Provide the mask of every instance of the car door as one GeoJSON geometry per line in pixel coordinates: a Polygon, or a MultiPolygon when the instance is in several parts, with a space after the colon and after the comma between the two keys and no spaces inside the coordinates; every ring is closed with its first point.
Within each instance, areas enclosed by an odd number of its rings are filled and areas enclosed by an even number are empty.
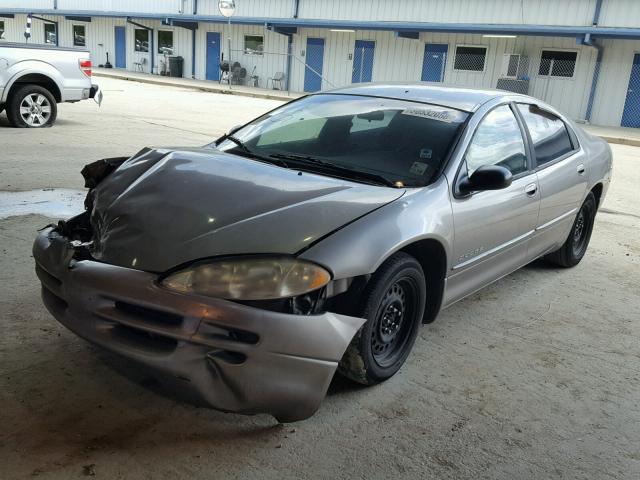
{"type": "Polygon", "coordinates": [[[588,175],[585,154],[579,147],[576,136],[560,117],[533,104],[517,103],[517,110],[525,125],[530,142],[535,169],[537,174],[540,193],[540,210],[535,232],[530,242],[528,255],[531,260],[560,247],[565,241],[586,193],[588,175]]]}
{"type": "Polygon", "coordinates": [[[526,263],[527,246],[536,226],[540,201],[536,174],[533,170],[522,125],[513,110],[515,105],[502,104],[489,111],[479,123],[467,148],[452,188],[451,196],[454,230],[452,269],[447,280],[445,304],[450,304],[518,268],[526,263]],[[457,185],[482,165],[500,165],[510,170],[513,176],[511,185],[503,189],[473,192],[465,195],[460,194],[457,185]]]}

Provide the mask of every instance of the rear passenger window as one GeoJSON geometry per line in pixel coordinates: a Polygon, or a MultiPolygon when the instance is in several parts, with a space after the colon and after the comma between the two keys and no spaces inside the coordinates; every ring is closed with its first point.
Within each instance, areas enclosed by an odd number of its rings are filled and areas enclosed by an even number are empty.
{"type": "Polygon", "coordinates": [[[562,120],[556,116],[548,112],[542,110],[532,105],[522,104],[518,104],[518,108],[524,119],[531,136],[537,161],[538,166],[548,163],[570,152],[574,149],[566,126],[562,120]]]}
{"type": "Polygon", "coordinates": [[[484,117],[478,126],[466,154],[466,162],[469,177],[478,167],[486,165],[496,165],[505,167],[514,175],[527,171],[527,161],[522,133],[513,112],[506,104],[494,109],[484,117]]]}

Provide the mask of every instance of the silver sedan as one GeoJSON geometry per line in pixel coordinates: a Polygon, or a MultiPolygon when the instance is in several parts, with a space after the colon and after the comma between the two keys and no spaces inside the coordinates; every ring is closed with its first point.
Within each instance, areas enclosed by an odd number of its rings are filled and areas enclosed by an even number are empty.
{"type": "Polygon", "coordinates": [[[575,266],[586,253],[596,213],[610,182],[612,159],[608,144],[584,132],[552,107],[530,97],[502,92],[431,87],[424,85],[363,85],[303,97],[233,130],[210,145],[195,149],[145,148],[133,157],[100,160],[82,170],[89,190],[85,213],[40,231],[33,250],[45,305],[59,321],[82,337],[142,365],[173,392],[225,411],[271,414],[283,422],[303,419],[316,412],[336,371],[367,386],[384,381],[396,373],[408,357],[421,323],[431,322],[446,307],[541,256],[561,267],[575,266]]]}

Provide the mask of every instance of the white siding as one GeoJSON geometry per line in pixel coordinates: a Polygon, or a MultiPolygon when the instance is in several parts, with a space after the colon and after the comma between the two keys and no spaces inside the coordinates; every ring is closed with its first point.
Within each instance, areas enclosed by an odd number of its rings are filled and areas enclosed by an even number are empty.
{"type": "MultiPolygon", "coordinates": [[[[509,52],[529,55],[530,94],[553,104],[575,119],[583,119],[586,111],[597,53],[594,48],[577,44],[574,38],[543,37],[491,38],[471,34],[421,33],[418,40],[397,38],[394,32],[380,31],[333,32],[327,29],[302,28],[293,36],[290,89],[302,92],[304,85],[306,41],[309,37],[325,38],[324,63],[322,88],[327,89],[351,84],[355,41],[361,39],[375,41],[373,81],[420,81],[425,43],[443,43],[449,45],[443,84],[494,89],[501,74],[503,56],[509,52]],[[570,79],[537,75],[541,52],[545,48],[574,50],[578,55],[574,76],[570,79]],[[478,73],[453,70],[456,45],[482,45],[488,48],[484,71],[478,73]]],[[[407,20],[437,22],[477,22],[590,24],[595,0],[526,1],[485,0],[481,10],[479,0],[403,0],[401,9],[394,2],[373,0],[367,1],[301,0],[301,16],[364,20],[407,20]]],[[[591,120],[594,124],[620,126],[634,54],[640,52],[640,40],[603,40],[604,56],[591,120]]],[[[267,78],[287,69],[287,37],[267,30],[264,26],[231,25],[232,61],[239,61],[250,76],[254,70],[264,89],[267,78]],[[243,48],[246,34],[264,35],[264,55],[245,54],[243,48]]],[[[92,22],[85,23],[87,44],[95,65],[105,64],[107,52],[115,66],[115,26],[126,26],[127,69],[134,70],[134,63],[146,58],[145,70],[150,71],[150,54],[134,52],[134,26],[121,18],[94,17],[92,22]]],[[[140,0],[136,2],[85,0],[58,0],[60,8],[105,9],[124,9],[132,3],[136,11],[178,11],[178,0],[140,0]]],[[[600,24],[640,26],[640,0],[604,0],[600,24]]],[[[157,30],[173,30],[175,54],[184,57],[184,76],[190,77],[192,65],[192,32],[183,28],[163,26],[159,20],[139,20],[135,21],[153,29],[155,51],[157,52],[157,30]]],[[[293,0],[242,0],[239,4],[238,16],[291,17],[293,0]]],[[[221,50],[227,56],[228,26],[222,23],[200,23],[196,33],[195,78],[204,79],[206,70],[206,31],[221,32],[221,50]]],[[[5,18],[5,41],[22,41],[27,15],[19,14],[13,19],[5,18]]],[[[48,16],[59,23],[59,45],[73,46],[72,25],[80,22],[67,20],[62,16],[48,16]]],[[[31,43],[44,43],[44,22],[33,20],[31,43]]],[[[199,0],[200,14],[217,14],[217,0],[199,0]]],[[[186,0],[184,14],[191,14],[192,0],[186,0]]],[[[0,9],[17,2],[0,0],[0,9]]],[[[158,68],[163,56],[155,52],[155,64],[158,68]]],[[[38,4],[34,2],[19,2],[21,6],[38,4]]]]}
{"type": "MultiPolygon", "coordinates": [[[[267,78],[272,77],[278,71],[286,72],[286,64],[287,40],[286,36],[275,33],[260,26],[232,25],[231,46],[231,61],[240,63],[247,71],[247,76],[251,76],[252,72],[259,77],[259,87],[266,87],[267,78]],[[264,55],[244,54],[244,35],[262,35],[264,39],[264,55]]],[[[205,79],[206,75],[206,32],[221,32],[221,52],[225,54],[223,58],[228,59],[228,28],[226,24],[201,23],[197,32],[196,55],[196,78],[205,79]]]]}
{"type": "Polygon", "coordinates": [[[614,26],[640,28],[640,1],[636,0],[618,0],[610,1],[604,0],[602,7],[599,25],[604,26],[614,26]]]}
{"type": "Polygon", "coordinates": [[[405,21],[440,23],[540,24],[551,25],[591,25],[596,0],[527,0],[523,1],[505,0],[402,0],[401,2],[384,0],[300,0],[300,18],[327,18],[344,20],[405,21]]]}
{"type": "MultiPolygon", "coordinates": [[[[137,0],[133,1],[129,0],[58,0],[58,10],[65,10],[125,12],[140,13],[162,13],[179,14],[181,11],[188,14],[192,14],[191,7],[191,0],[137,0]]],[[[4,2],[0,2],[1,7],[4,2]]],[[[50,6],[53,3],[49,1],[50,6]]],[[[52,8],[51,6],[46,8],[52,8]]]]}
{"type": "Polygon", "coordinates": [[[0,8],[15,8],[24,9],[28,8],[39,9],[53,9],[53,0],[2,0],[0,3],[0,8]]]}
{"type": "Polygon", "coordinates": [[[305,49],[307,36],[325,38],[324,78],[323,89],[351,84],[353,61],[348,58],[353,53],[356,39],[371,40],[375,42],[373,82],[396,81],[420,82],[421,76],[425,43],[447,44],[449,49],[445,70],[444,84],[480,88],[495,88],[501,74],[503,54],[518,53],[530,56],[530,94],[549,102],[576,119],[582,119],[585,113],[597,51],[593,48],[577,45],[574,39],[543,37],[519,37],[515,39],[493,38],[484,38],[480,35],[448,34],[420,34],[420,40],[398,39],[392,32],[360,31],[354,33],[334,32],[316,29],[302,29],[296,37],[294,48],[295,61],[292,76],[292,90],[302,91],[304,83],[304,66],[301,51],[305,49]],[[546,77],[537,75],[542,48],[568,49],[578,52],[577,64],[573,78],[546,77]],[[456,45],[476,45],[488,47],[484,71],[480,72],[457,71],[453,68],[456,45]]]}
{"type": "Polygon", "coordinates": [[[604,48],[603,60],[592,114],[592,123],[600,125],[616,126],[620,125],[628,88],[634,55],[640,53],[640,41],[609,41],[603,42],[604,48]]]}
{"type": "MultiPolygon", "coordinates": [[[[235,16],[244,17],[289,18],[293,16],[293,0],[238,0],[236,3],[236,9],[235,16]]],[[[198,4],[198,15],[220,15],[218,8],[218,0],[200,0],[198,4]]]]}

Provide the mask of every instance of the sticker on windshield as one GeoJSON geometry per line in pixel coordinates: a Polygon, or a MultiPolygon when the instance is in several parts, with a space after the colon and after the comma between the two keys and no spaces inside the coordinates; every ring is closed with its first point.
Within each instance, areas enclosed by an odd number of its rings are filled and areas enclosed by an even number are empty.
{"type": "Polygon", "coordinates": [[[431,159],[432,157],[432,150],[427,148],[424,148],[420,150],[420,158],[423,159],[431,159]]]}
{"type": "Polygon", "coordinates": [[[410,168],[410,173],[417,175],[424,175],[425,172],[428,166],[426,163],[415,161],[410,168]]]}
{"type": "Polygon", "coordinates": [[[450,123],[456,120],[450,112],[442,110],[437,110],[432,108],[426,107],[419,107],[410,107],[400,112],[405,115],[417,116],[418,117],[431,119],[448,123],[450,123]]]}

